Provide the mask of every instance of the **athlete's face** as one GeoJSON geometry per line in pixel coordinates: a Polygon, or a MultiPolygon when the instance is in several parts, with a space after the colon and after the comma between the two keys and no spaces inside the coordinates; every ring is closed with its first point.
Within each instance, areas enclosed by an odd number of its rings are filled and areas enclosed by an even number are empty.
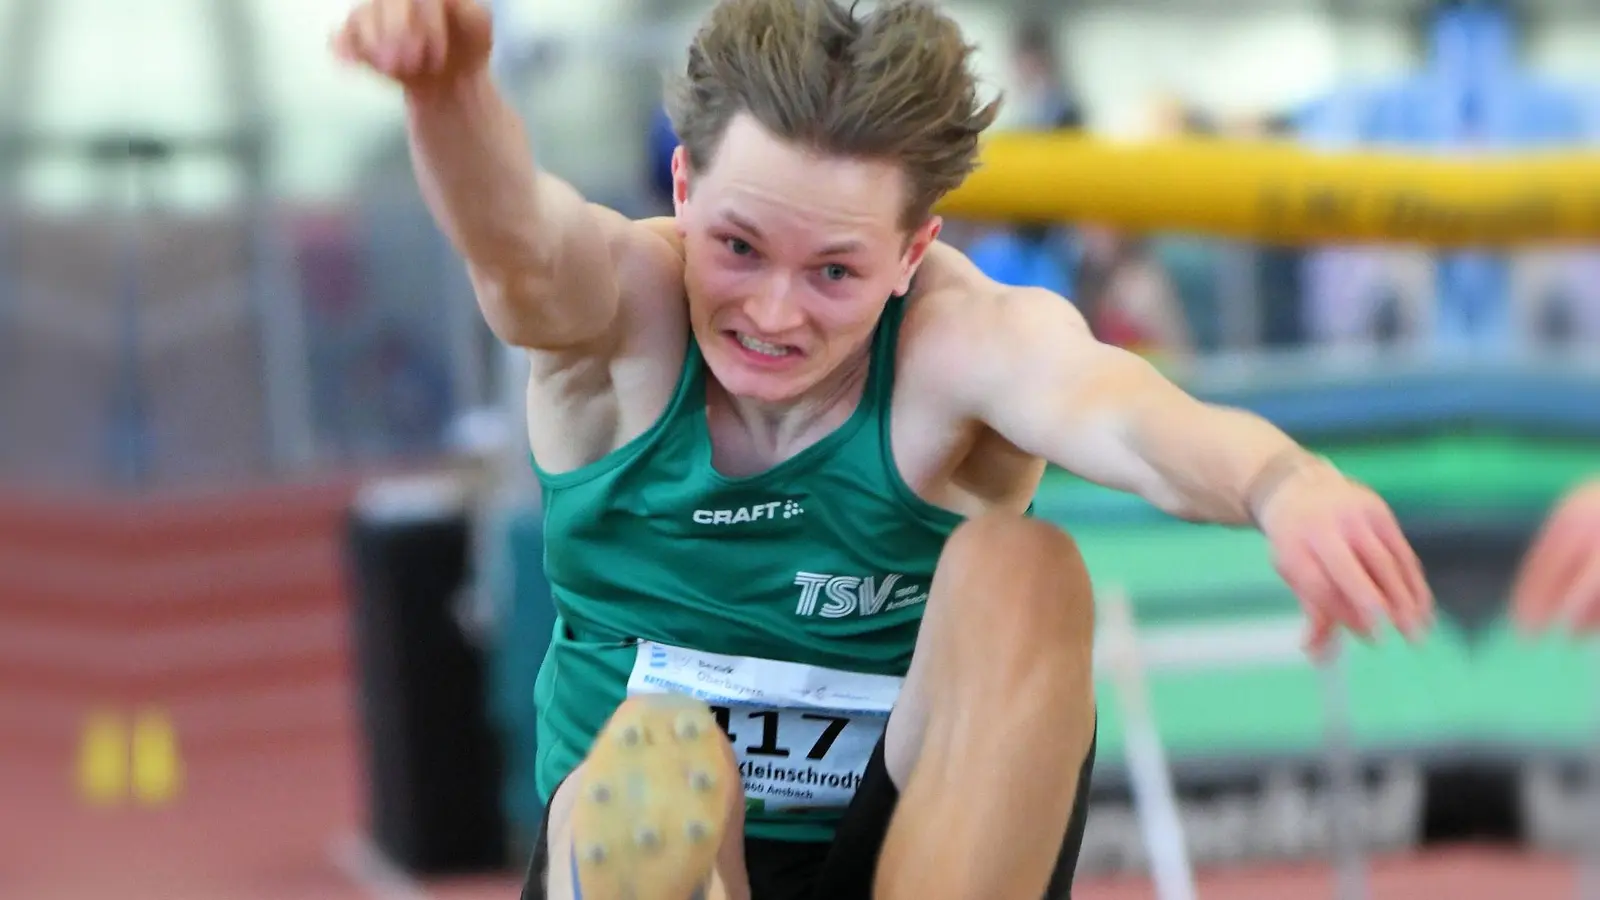
{"type": "Polygon", "coordinates": [[[899,225],[905,190],[902,172],[891,163],[822,157],[773,137],[749,117],[739,116],[730,125],[707,172],[691,172],[685,151],[679,147],[673,162],[677,224],[684,237],[691,324],[710,370],[731,394],[774,404],[794,400],[858,357],[868,341],[890,295],[907,292],[913,273],[941,227],[935,217],[909,236],[899,225]]]}

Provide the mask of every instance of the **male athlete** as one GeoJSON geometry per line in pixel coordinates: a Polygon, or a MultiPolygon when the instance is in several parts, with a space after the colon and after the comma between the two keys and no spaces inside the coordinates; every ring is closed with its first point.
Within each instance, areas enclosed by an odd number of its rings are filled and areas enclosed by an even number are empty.
{"type": "Polygon", "coordinates": [[[1519,625],[1531,632],[1559,626],[1578,632],[1600,631],[1600,476],[1572,490],[1556,508],[1541,530],[1523,563],[1513,594],[1513,615],[1519,625]]]}
{"type": "Polygon", "coordinates": [[[544,491],[547,568],[560,621],[537,683],[540,783],[551,805],[524,897],[684,900],[709,883],[711,896],[1031,900],[1067,896],[1081,836],[1094,737],[1092,588],[1076,546],[1064,532],[1025,515],[1047,462],[1141,496],[1183,519],[1260,526],[1283,576],[1307,608],[1314,648],[1341,626],[1369,635],[1387,618],[1412,635],[1428,622],[1431,600],[1417,561],[1385,504],[1256,416],[1196,402],[1135,356],[1094,341],[1072,304],[1049,292],[997,286],[939,238],[935,203],[969,174],[997,106],[980,102],[960,30],[929,2],[886,2],[864,15],[838,0],[723,0],[707,15],[668,106],[682,144],[673,158],[675,216],[640,223],[591,204],[531,161],[522,127],[487,72],[492,22],[475,0],[367,0],[334,38],[337,54],[398,82],[404,94],[416,173],[435,217],[465,261],[489,326],[531,359],[527,401],[532,457],[544,491]]]}

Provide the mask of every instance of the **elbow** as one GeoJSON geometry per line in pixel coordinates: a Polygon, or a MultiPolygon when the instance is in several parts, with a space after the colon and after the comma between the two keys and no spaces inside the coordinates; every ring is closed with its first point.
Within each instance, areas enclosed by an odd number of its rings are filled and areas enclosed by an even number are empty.
{"type": "Polygon", "coordinates": [[[524,270],[516,273],[490,276],[475,271],[472,278],[480,309],[487,325],[498,340],[510,346],[536,350],[559,351],[589,346],[608,333],[617,313],[615,295],[579,296],[579,292],[563,290],[554,274],[537,270],[524,270]]]}
{"type": "Polygon", "coordinates": [[[515,270],[477,265],[469,265],[469,275],[480,310],[491,332],[501,341],[511,346],[525,346],[536,330],[531,299],[544,293],[538,285],[549,283],[549,277],[535,271],[515,270]]]}

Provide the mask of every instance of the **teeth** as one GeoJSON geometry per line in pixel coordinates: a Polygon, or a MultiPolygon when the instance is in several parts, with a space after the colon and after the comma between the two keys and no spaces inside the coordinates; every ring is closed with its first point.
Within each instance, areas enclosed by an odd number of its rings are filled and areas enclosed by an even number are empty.
{"type": "Polygon", "coordinates": [[[737,338],[740,344],[747,349],[766,355],[778,357],[787,355],[790,351],[787,347],[766,343],[743,334],[738,334],[737,338]]]}

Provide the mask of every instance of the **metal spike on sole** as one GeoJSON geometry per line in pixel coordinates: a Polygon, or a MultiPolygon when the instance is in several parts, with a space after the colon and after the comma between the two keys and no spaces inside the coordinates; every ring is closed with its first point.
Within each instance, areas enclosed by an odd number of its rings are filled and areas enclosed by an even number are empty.
{"type": "Polygon", "coordinates": [[[583,900],[684,900],[703,888],[711,874],[732,800],[740,780],[724,741],[702,739],[718,733],[709,709],[697,700],[677,695],[647,695],[628,699],[615,711],[579,771],[581,795],[591,802],[578,802],[572,813],[572,836],[577,873],[583,900]]]}
{"type": "Polygon", "coordinates": [[[685,829],[686,836],[691,843],[701,843],[710,835],[710,826],[705,822],[698,820],[692,820],[686,824],[685,829]]]}
{"type": "Polygon", "coordinates": [[[700,723],[693,716],[686,714],[679,717],[675,727],[675,734],[680,740],[687,741],[697,740],[701,733],[700,723]]]}

